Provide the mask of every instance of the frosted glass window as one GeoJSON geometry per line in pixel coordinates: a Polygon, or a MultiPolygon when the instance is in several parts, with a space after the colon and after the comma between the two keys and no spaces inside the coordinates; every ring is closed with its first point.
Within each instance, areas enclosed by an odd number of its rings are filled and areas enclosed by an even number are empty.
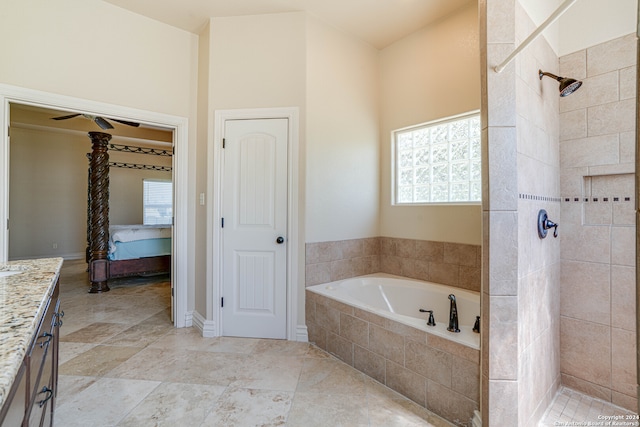
{"type": "Polygon", "coordinates": [[[172,224],[173,218],[173,211],[172,207],[173,199],[173,191],[172,181],[144,179],[143,182],[143,224],[147,225],[164,224],[172,224]]]}
{"type": "Polygon", "coordinates": [[[481,160],[480,137],[480,117],[478,112],[394,131],[394,204],[465,203],[481,201],[481,160]]]}

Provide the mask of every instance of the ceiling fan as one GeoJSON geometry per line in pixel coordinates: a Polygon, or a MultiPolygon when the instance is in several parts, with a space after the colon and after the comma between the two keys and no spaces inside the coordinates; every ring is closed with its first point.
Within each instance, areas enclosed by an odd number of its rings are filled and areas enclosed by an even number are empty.
{"type": "MultiPolygon", "coordinates": [[[[64,116],[56,117],[51,118],[54,120],[63,120],[70,119],[75,117],[82,116],[86,118],[95,122],[101,129],[105,130],[114,128],[112,124],[103,117],[87,114],[76,113],[64,116]]],[[[132,122],[123,120],[110,118],[110,120],[130,126],[137,127],[141,125],[136,122],[132,122]]]]}

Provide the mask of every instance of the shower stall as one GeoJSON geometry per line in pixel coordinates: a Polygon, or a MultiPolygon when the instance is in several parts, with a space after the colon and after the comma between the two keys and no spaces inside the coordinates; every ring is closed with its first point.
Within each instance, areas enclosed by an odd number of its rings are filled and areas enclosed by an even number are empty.
{"type": "Polygon", "coordinates": [[[532,17],[541,4],[531,1],[479,0],[482,55],[483,245],[481,400],[482,425],[535,426],[562,385],[637,412],[635,250],[635,120],[637,60],[636,2],[597,3],[584,0],[563,2],[568,12],[556,25],[567,25],[565,18],[579,16],[585,20],[570,25],[583,27],[583,36],[551,28],[540,37],[529,37],[540,31],[541,15],[532,17]],[[540,238],[537,233],[538,213],[542,209],[557,225],[558,238],[540,238]],[[560,97],[555,85],[548,84],[545,76],[558,80],[560,97]],[[616,31],[590,31],[596,26],[605,26],[616,31]],[[572,41],[558,48],[560,35],[572,41]],[[632,23],[628,21],[630,3],[634,3],[632,23]]]}

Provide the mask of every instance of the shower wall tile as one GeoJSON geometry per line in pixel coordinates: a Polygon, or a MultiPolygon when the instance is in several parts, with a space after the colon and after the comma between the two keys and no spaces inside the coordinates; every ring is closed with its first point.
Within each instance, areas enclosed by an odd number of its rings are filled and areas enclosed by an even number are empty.
{"type": "Polygon", "coordinates": [[[630,99],[635,99],[636,95],[636,66],[625,68],[619,70],[619,100],[630,99]]]}
{"type": "Polygon", "coordinates": [[[618,164],[620,159],[619,156],[620,151],[619,138],[618,134],[608,134],[606,135],[584,138],[565,140],[560,145],[561,168],[572,168],[596,165],[614,164],[618,164]]]}
{"type": "Polygon", "coordinates": [[[487,118],[489,127],[504,127],[515,126],[516,120],[516,98],[512,95],[516,92],[515,77],[515,61],[511,63],[500,73],[496,73],[492,68],[498,65],[512,52],[515,47],[514,43],[505,43],[503,44],[489,44],[487,47],[487,60],[488,64],[491,69],[487,74],[488,100],[488,107],[487,118]]]}
{"type": "MultiPolygon", "coordinates": [[[[516,0],[504,0],[506,1],[495,2],[493,1],[487,2],[486,25],[486,42],[491,44],[498,43],[515,43],[515,14],[516,0]]],[[[494,64],[496,65],[503,60],[494,64]]]]}
{"type": "Polygon", "coordinates": [[[561,278],[562,286],[560,295],[561,309],[561,314],[566,317],[588,321],[609,326],[611,317],[611,299],[610,268],[609,264],[588,263],[564,260],[561,264],[561,278]]]}
{"type": "Polygon", "coordinates": [[[561,369],[563,373],[605,387],[611,387],[611,330],[609,326],[586,321],[573,319],[563,316],[560,323],[561,335],[561,369]]]}
{"type": "Polygon", "coordinates": [[[635,130],[635,99],[626,99],[626,100],[599,105],[587,108],[588,114],[588,136],[594,136],[635,130]]]}
{"type": "Polygon", "coordinates": [[[488,169],[487,183],[492,210],[515,210],[517,207],[517,154],[516,129],[513,127],[505,127],[503,128],[489,128],[488,137],[491,143],[488,147],[488,163],[496,165],[488,169]]]}
{"type": "Polygon", "coordinates": [[[611,393],[611,402],[615,405],[628,409],[632,411],[638,411],[638,400],[634,397],[613,391],[611,393]]]}
{"type": "Polygon", "coordinates": [[[518,216],[516,212],[497,212],[491,211],[489,214],[489,242],[487,249],[491,251],[490,263],[487,267],[488,278],[489,278],[487,290],[491,296],[496,296],[517,295],[518,263],[518,216]]]}
{"type": "Polygon", "coordinates": [[[631,34],[591,47],[586,50],[587,60],[587,76],[589,77],[601,74],[610,71],[617,70],[635,65],[637,48],[635,34],[631,34]]]}
{"type": "MultiPolygon", "coordinates": [[[[619,101],[619,73],[617,69],[606,73],[590,77],[584,80],[584,92],[587,96],[586,104],[582,104],[591,106],[619,101]]],[[[580,91],[576,92],[576,95],[583,92],[581,87],[580,91]]]]}
{"type": "Polygon", "coordinates": [[[518,353],[513,350],[518,348],[518,297],[503,297],[493,296],[489,303],[491,329],[489,333],[489,344],[492,356],[489,361],[489,374],[491,378],[503,380],[517,380],[518,366],[518,353]]]}
{"type": "Polygon", "coordinates": [[[611,317],[611,325],[615,328],[623,329],[629,331],[636,331],[636,285],[635,268],[630,266],[619,266],[613,265],[611,268],[611,304],[612,308],[611,317]]]}
{"type": "Polygon", "coordinates": [[[609,262],[611,254],[611,231],[609,226],[588,226],[569,224],[563,224],[562,234],[560,234],[562,259],[600,263],[609,262]]]}
{"type": "Polygon", "coordinates": [[[560,140],[563,141],[570,139],[587,138],[587,112],[586,108],[582,108],[582,109],[565,112],[560,114],[560,121],[562,125],[560,128],[560,140]]]}
{"type": "Polygon", "coordinates": [[[620,138],[620,163],[627,163],[633,165],[635,168],[635,131],[630,131],[626,132],[622,132],[619,134],[620,138]]]}
{"type": "Polygon", "coordinates": [[[611,241],[612,245],[611,254],[611,264],[614,265],[635,266],[635,227],[631,226],[615,226],[611,228],[611,241]]]}
{"type": "Polygon", "coordinates": [[[635,343],[636,337],[634,332],[628,331],[622,329],[612,328],[611,340],[612,376],[611,378],[612,390],[632,397],[636,397],[637,377],[635,343]]]}

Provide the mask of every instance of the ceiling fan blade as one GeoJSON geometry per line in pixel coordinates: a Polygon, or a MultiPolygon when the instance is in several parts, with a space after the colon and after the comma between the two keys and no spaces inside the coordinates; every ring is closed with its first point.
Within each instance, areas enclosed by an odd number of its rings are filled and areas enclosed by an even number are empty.
{"type": "Polygon", "coordinates": [[[82,115],[78,113],[79,114],[72,114],[64,116],[57,117],[51,118],[54,120],[64,120],[76,117],[82,115]]]}
{"type": "Polygon", "coordinates": [[[111,129],[113,129],[113,127],[108,121],[103,118],[98,116],[94,120],[97,125],[104,130],[111,129]]]}
{"type": "Polygon", "coordinates": [[[120,123],[130,126],[135,127],[139,127],[140,125],[140,123],[128,121],[117,119],[110,118],[110,120],[120,123]]]}

